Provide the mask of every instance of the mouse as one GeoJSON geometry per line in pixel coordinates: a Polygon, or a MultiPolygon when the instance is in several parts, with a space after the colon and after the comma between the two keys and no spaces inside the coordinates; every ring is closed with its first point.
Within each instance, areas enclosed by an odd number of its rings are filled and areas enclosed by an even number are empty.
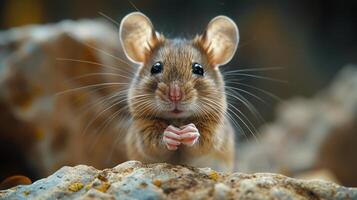
{"type": "Polygon", "coordinates": [[[125,142],[128,159],[140,161],[144,163],[153,163],[164,162],[174,164],[187,165],[195,167],[209,167],[216,170],[227,172],[234,170],[235,156],[235,131],[227,115],[227,99],[225,89],[225,83],[220,68],[229,62],[235,54],[239,40],[239,33],[238,28],[234,21],[226,16],[217,16],[210,21],[203,32],[191,38],[166,38],[163,33],[156,32],[150,19],[141,12],[131,12],[120,21],[119,34],[121,45],[127,58],[132,62],[136,72],[130,83],[127,96],[127,102],[132,119],[130,126],[125,135],[125,142]]]}

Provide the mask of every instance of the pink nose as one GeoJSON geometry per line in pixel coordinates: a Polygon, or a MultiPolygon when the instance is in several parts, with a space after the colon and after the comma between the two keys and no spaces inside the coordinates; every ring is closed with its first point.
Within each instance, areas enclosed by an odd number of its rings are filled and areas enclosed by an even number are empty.
{"type": "Polygon", "coordinates": [[[180,88],[178,84],[176,83],[174,83],[170,85],[169,92],[169,99],[174,102],[180,101],[182,97],[182,93],[180,88]]]}

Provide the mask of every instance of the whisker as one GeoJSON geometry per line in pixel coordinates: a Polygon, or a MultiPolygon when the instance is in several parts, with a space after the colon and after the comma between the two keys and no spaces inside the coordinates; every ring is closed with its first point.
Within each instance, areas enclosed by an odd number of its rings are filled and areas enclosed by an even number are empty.
{"type": "MultiPolygon", "coordinates": [[[[211,101],[209,102],[216,106],[217,107],[214,107],[209,104],[207,106],[211,108],[214,112],[216,112],[222,115],[222,117],[223,115],[224,117],[227,112],[227,110],[211,101]],[[216,110],[219,108],[220,108],[220,110],[216,110]]],[[[211,120],[209,119],[209,115],[210,116],[215,118],[217,116],[213,116],[213,115],[209,113],[209,111],[205,109],[205,108],[204,106],[202,110],[206,113],[207,113],[207,121],[211,120]]],[[[223,128],[224,124],[224,121],[222,120],[219,125],[219,127],[223,128]]],[[[236,122],[232,117],[231,119],[234,123],[236,122]]],[[[238,127],[237,125],[236,127],[240,128],[238,124],[237,123],[238,127]]],[[[207,98],[206,100],[208,100],[207,98]]]]}
{"type": "Polygon", "coordinates": [[[263,93],[278,101],[282,101],[280,97],[277,96],[270,92],[260,88],[258,88],[254,86],[247,84],[239,82],[231,81],[227,81],[227,83],[231,83],[239,85],[242,85],[246,87],[254,89],[263,93]]]}
{"type": "Polygon", "coordinates": [[[255,78],[264,80],[276,82],[281,83],[287,84],[288,82],[288,81],[276,79],[263,76],[249,74],[241,73],[232,74],[234,73],[230,74],[225,74],[225,76],[243,76],[255,78]]]}
{"type": "MultiPolygon", "coordinates": [[[[243,119],[239,117],[235,112],[231,111],[231,110],[228,106],[227,110],[228,108],[228,111],[230,111],[243,123],[252,134],[253,135],[254,135],[253,131],[250,128],[244,121],[245,120],[241,120],[243,119]]],[[[220,106],[217,103],[210,100],[206,98],[203,98],[216,106],[220,106]]],[[[239,113],[240,113],[252,124],[246,116],[238,109],[234,107],[239,113]]],[[[244,133],[243,129],[241,129],[240,125],[239,127],[244,133]]],[[[209,106],[212,106],[208,104],[207,106],[211,107],[209,106]]],[[[252,125],[254,129],[256,128],[252,125]]],[[[216,110],[214,107],[213,110],[216,110]]],[[[226,111],[225,113],[227,113],[226,111]]],[[[231,119],[233,119],[232,117],[231,119]]]]}
{"type": "MultiPolygon", "coordinates": [[[[269,71],[278,70],[282,70],[285,68],[281,67],[260,67],[256,68],[253,68],[241,69],[226,71],[225,70],[224,74],[228,74],[240,72],[252,72],[269,71]]],[[[241,66],[236,66],[239,67],[243,67],[241,66]]]]}
{"type": "Polygon", "coordinates": [[[235,128],[236,127],[240,132],[242,132],[246,139],[248,139],[248,137],[244,130],[243,129],[239,124],[234,118],[228,110],[227,110],[225,114],[227,115],[225,116],[229,116],[228,117],[233,124],[235,128]]]}
{"type": "Polygon", "coordinates": [[[145,114],[145,118],[144,116],[145,119],[148,114],[148,108],[150,108],[151,103],[146,101],[142,101],[140,104],[140,107],[142,112],[136,114],[138,114],[137,116],[139,117],[143,117],[144,113],[145,114]]]}
{"type": "Polygon", "coordinates": [[[209,121],[209,119],[208,119],[206,110],[203,109],[199,106],[195,104],[194,107],[195,110],[201,113],[204,113],[203,116],[199,116],[198,113],[194,112],[193,111],[193,115],[195,115],[195,117],[203,117],[205,121],[209,121]]]}
{"type": "MultiPolygon", "coordinates": [[[[112,99],[116,97],[119,99],[121,98],[125,98],[126,92],[129,90],[127,89],[128,90],[123,90],[119,92],[112,94],[106,95],[105,97],[101,98],[101,100],[97,102],[92,103],[86,106],[85,106],[78,111],[82,115],[89,111],[91,108],[95,108],[94,107],[99,105],[100,104],[104,103],[104,102],[112,99]]],[[[116,100],[115,98],[114,100],[116,100]]]]}
{"type": "Polygon", "coordinates": [[[99,132],[97,132],[95,137],[94,142],[89,148],[89,149],[93,149],[97,143],[98,141],[98,137],[101,136],[102,132],[105,130],[112,120],[114,120],[121,112],[124,108],[126,108],[125,106],[123,107],[117,111],[116,111],[108,117],[109,118],[105,120],[102,124],[101,126],[100,124],[99,132]]]}
{"type": "Polygon", "coordinates": [[[103,114],[107,111],[115,106],[120,104],[121,103],[125,100],[127,99],[123,99],[123,100],[113,103],[112,105],[103,110],[98,114],[89,122],[85,128],[82,133],[82,135],[84,135],[93,122],[96,120],[103,114]]]}
{"type": "Polygon", "coordinates": [[[130,79],[130,77],[119,74],[113,73],[90,73],[83,75],[79,76],[66,80],[66,82],[70,82],[81,79],[86,77],[97,76],[112,76],[121,77],[125,78],[130,79]]]}
{"type": "Polygon", "coordinates": [[[153,111],[151,115],[150,114],[150,118],[157,116],[160,111],[161,109],[162,111],[162,109],[161,105],[153,104],[156,106],[153,107],[153,111]]]}
{"type": "Polygon", "coordinates": [[[82,60],[78,59],[64,58],[56,58],[56,60],[63,61],[79,62],[82,63],[95,65],[110,69],[117,70],[115,71],[127,73],[129,75],[134,75],[134,73],[129,71],[125,71],[121,69],[120,68],[119,66],[115,66],[105,65],[101,63],[90,61],[82,60]]]}
{"type": "Polygon", "coordinates": [[[84,42],[85,41],[77,40],[80,42],[84,45],[97,51],[113,58],[129,66],[131,66],[131,64],[130,64],[124,60],[107,52],[103,50],[96,47],[90,45],[84,42]]]}
{"type": "MultiPolygon", "coordinates": [[[[223,110],[221,105],[218,104],[210,99],[206,98],[201,98],[202,102],[209,102],[204,105],[206,106],[202,106],[203,110],[205,107],[208,107],[215,111],[216,112],[220,114],[224,114],[225,113],[221,111],[223,110]],[[215,106],[210,105],[212,104],[215,106]]],[[[210,114],[211,118],[215,119],[217,117],[215,116],[209,112],[206,113],[209,114],[210,114]]]]}
{"type": "Polygon", "coordinates": [[[257,119],[261,122],[265,122],[264,118],[262,116],[259,112],[255,107],[255,106],[248,101],[244,96],[233,90],[230,90],[228,87],[227,89],[229,90],[225,92],[228,96],[232,97],[237,100],[244,104],[248,109],[255,117],[257,119]],[[230,93],[229,91],[233,92],[235,94],[230,93]]]}
{"type": "Polygon", "coordinates": [[[233,114],[234,115],[245,125],[245,126],[257,141],[257,138],[255,134],[253,133],[255,132],[257,132],[257,130],[247,117],[238,109],[234,106],[231,105],[234,109],[238,111],[248,122],[253,128],[254,130],[254,132],[251,129],[249,125],[247,125],[245,121],[240,117],[238,117],[240,116],[235,113],[237,112],[235,112],[229,108],[227,109],[230,110],[233,114]]]}
{"type": "Polygon", "coordinates": [[[84,89],[95,87],[109,85],[127,85],[130,83],[119,83],[115,82],[113,83],[106,83],[94,84],[86,86],[78,87],[80,88],[75,88],[71,89],[56,93],[55,96],[57,96],[72,92],[73,92],[84,89]]]}
{"type": "Polygon", "coordinates": [[[141,12],[135,5],[132,1],[128,0],[128,1],[131,5],[136,11],[141,12]]]}
{"type": "Polygon", "coordinates": [[[244,119],[248,122],[251,127],[253,127],[254,131],[254,132],[258,132],[254,125],[249,119],[245,114],[244,116],[244,113],[235,106],[233,104],[229,103],[228,104],[229,106],[233,108],[240,114],[241,114],[244,119]]]}
{"type": "Polygon", "coordinates": [[[105,18],[119,27],[121,25],[117,22],[112,18],[108,16],[101,12],[98,12],[98,14],[99,14],[105,18]]]}
{"type": "Polygon", "coordinates": [[[263,103],[267,105],[269,105],[266,101],[252,93],[242,89],[234,87],[226,86],[224,86],[233,90],[235,90],[240,91],[249,95],[256,98],[257,99],[263,103]]]}
{"type": "MultiPolygon", "coordinates": [[[[123,98],[126,96],[122,97],[123,94],[120,93],[122,93],[126,94],[125,91],[125,90],[119,92],[114,94],[115,95],[110,94],[106,95],[103,97],[99,97],[100,100],[96,102],[90,103],[87,104],[82,106],[82,107],[75,111],[81,114],[77,117],[80,118],[92,108],[93,108],[98,105],[102,103],[104,103],[104,101],[109,100],[115,97],[119,97],[123,98]]],[[[104,89],[112,86],[102,86],[102,87],[94,89],[94,90],[88,93],[88,96],[92,95],[99,90],[104,89]]]]}

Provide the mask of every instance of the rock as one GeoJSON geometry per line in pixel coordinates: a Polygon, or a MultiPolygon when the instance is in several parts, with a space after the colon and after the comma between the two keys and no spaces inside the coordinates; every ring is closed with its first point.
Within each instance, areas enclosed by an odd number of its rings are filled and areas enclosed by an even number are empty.
{"type": "Polygon", "coordinates": [[[342,185],[357,186],[357,156],[355,155],[357,148],[357,66],[351,65],[345,67],[336,77],[331,86],[322,91],[312,98],[297,98],[283,102],[279,107],[275,121],[262,127],[258,142],[250,141],[239,145],[237,152],[238,166],[239,171],[250,173],[264,171],[279,173],[283,173],[290,176],[299,176],[300,173],[309,173],[309,171],[323,170],[327,170],[333,174],[342,185]]]}
{"type": "MultiPolygon", "coordinates": [[[[59,23],[46,25],[37,25],[14,28],[0,33],[0,119],[2,123],[0,130],[0,146],[3,154],[12,154],[16,150],[26,160],[21,163],[20,159],[6,165],[6,169],[0,170],[0,181],[9,176],[20,173],[28,176],[35,173],[32,179],[47,176],[65,165],[87,164],[100,168],[111,167],[126,160],[121,143],[120,133],[127,130],[127,116],[124,108],[122,113],[116,113],[120,104],[110,107],[115,101],[122,100],[124,95],[119,98],[106,99],[115,92],[122,91],[125,87],[118,85],[107,85],[99,88],[99,84],[107,84],[113,82],[129,82],[125,75],[130,73],[131,68],[127,67],[125,72],[119,71],[122,76],[110,76],[109,73],[119,73],[115,66],[126,65],[125,57],[120,48],[117,30],[114,25],[98,20],[85,20],[71,21],[67,20],[59,23]],[[29,173],[18,170],[13,170],[14,166],[23,166],[32,169],[29,173]],[[115,119],[116,123],[108,123],[115,119]],[[68,91],[62,94],[58,93],[68,91]]],[[[0,163],[4,163],[11,159],[1,159],[0,163]]]]}
{"type": "Polygon", "coordinates": [[[288,199],[357,199],[357,189],[340,186],[331,182],[316,180],[302,180],[290,178],[279,174],[262,173],[252,174],[236,173],[230,174],[220,173],[207,168],[196,168],[184,166],[176,166],[168,164],[143,164],[137,161],[128,161],[110,169],[99,170],[85,165],[80,165],[73,167],[63,167],[59,170],[47,178],[42,179],[35,182],[31,185],[19,186],[6,190],[0,191],[0,199],[253,199],[288,199]]]}

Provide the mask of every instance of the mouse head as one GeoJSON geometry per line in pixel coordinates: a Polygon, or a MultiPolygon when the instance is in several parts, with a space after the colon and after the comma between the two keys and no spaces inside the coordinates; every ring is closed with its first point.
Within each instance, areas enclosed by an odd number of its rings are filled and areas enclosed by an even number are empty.
{"type": "Polygon", "coordinates": [[[163,35],[156,32],[150,20],[144,15],[138,12],[134,12],[123,18],[120,27],[120,39],[126,55],[132,62],[139,64],[138,70],[129,90],[128,101],[131,113],[135,117],[175,118],[204,117],[208,119],[216,118],[221,120],[226,110],[226,99],[224,89],[224,82],[218,67],[225,64],[230,61],[234,54],[238,45],[239,37],[238,28],[232,20],[224,16],[219,16],[211,20],[203,33],[190,40],[182,39],[166,39],[163,35]]]}

